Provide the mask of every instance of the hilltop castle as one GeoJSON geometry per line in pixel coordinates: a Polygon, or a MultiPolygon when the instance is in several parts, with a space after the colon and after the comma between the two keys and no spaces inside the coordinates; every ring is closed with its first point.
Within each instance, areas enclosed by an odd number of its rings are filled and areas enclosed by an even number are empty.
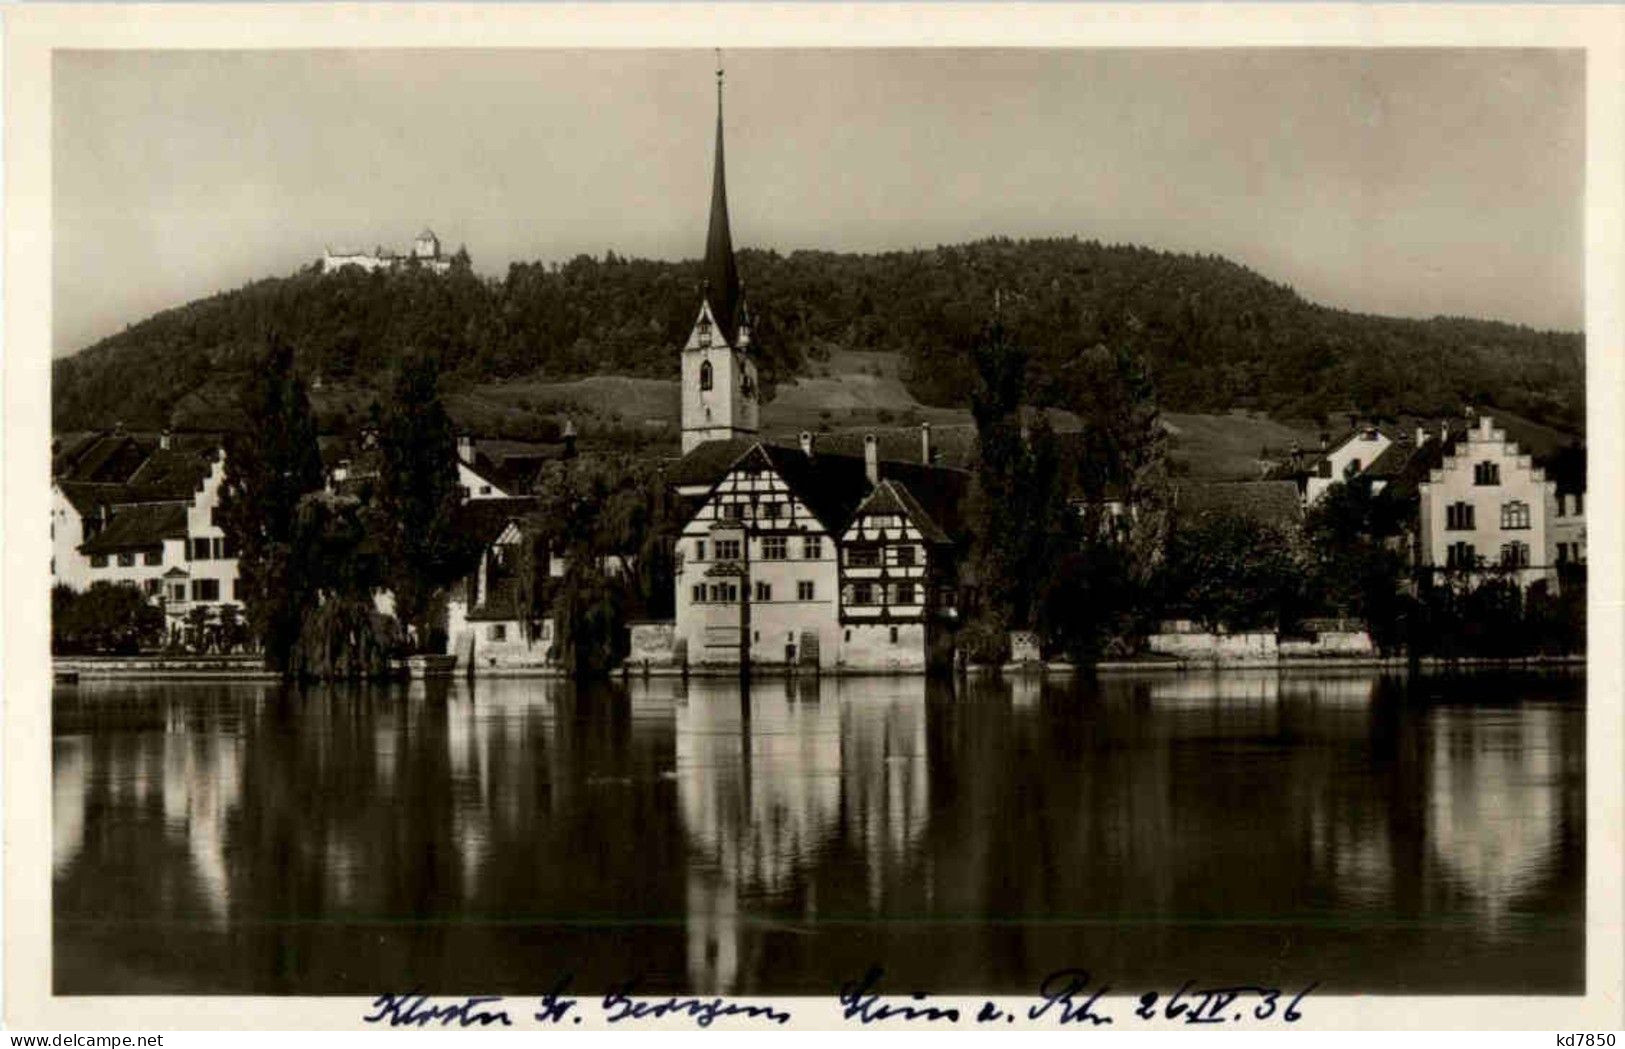
{"type": "Polygon", "coordinates": [[[358,266],[364,270],[393,269],[414,265],[439,273],[445,273],[451,268],[453,257],[442,253],[440,241],[431,229],[425,228],[415,239],[411,252],[407,254],[396,254],[378,246],[370,253],[343,248],[336,250],[330,247],[325,248],[320,271],[329,274],[347,266],[358,266]]]}

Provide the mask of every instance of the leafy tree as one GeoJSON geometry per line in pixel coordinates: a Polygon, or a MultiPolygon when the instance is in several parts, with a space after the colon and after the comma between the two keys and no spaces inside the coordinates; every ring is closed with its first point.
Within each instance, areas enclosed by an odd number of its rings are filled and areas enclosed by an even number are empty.
{"type": "Polygon", "coordinates": [[[402,358],[384,414],[379,438],[382,461],[376,499],[379,510],[386,584],[394,596],[396,617],[411,633],[416,651],[437,651],[441,626],[435,613],[443,601],[446,588],[466,569],[471,553],[456,527],[455,515],[463,496],[459,493],[455,433],[440,398],[438,361],[432,354],[410,352],[402,358]]]}
{"type": "Polygon", "coordinates": [[[306,556],[295,546],[295,524],[298,504],[305,494],[322,488],[323,475],[314,422],[304,384],[293,372],[293,347],[273,333],[258,366],[248,372],[237,400],[244,428],[227,436],[225,470],[220,494],[219,519],[223,531],[238,549],[238,583],[250,628],[262,643],[266,667],[284,674],[291,673],[290,657],[305,611],[315,603],[316,581],[305,573],[306,556]]]}
{"type": "Polygon", "coordinates": [[[625,624],[632,616],[669,617],[675,582],[675,540],[680,523],[677,509],[658,470],[626,459],[589,456],[550,464],[538,484],[538,509],[524,521],[516,580],[517,600],[531,638],[544,617],[554,618],[558,661],[579,677],[606,671],[625,651],[625,624]],[[563,570],[556,579],[553,574],[555,558],[563,560],[563,570]]]}
{"type": "Polygon", "coordinates": [[[978,381],[971,398],[972,414],[976,424],[978,465],[969,503],[974,539],[971,558],[979,593],[972,607],[977,616],[986,620],[988,628],[995,631],[1027,626],[1030,613],[1030,580],[1023,576],[1027,523],[1017,509],[1026,497],[1023,486],[1028,479],[1028,457],[1023,437],[1021,415],[1027,353],[1011,339],[1001,321],[996,319],[973,353],[978,381]]]}
{"type": "Polygon", "coordinates": [[[54,587],[52,595],[52,651],[59,654],[104,653],[131,654],[156,644],[163,638],[164,616],[134,584],[99,581],[81,593],[64,586],[54,587]]]}
{"type": "Polygon", "coordinates": [[[1308,591],[1316,595],[1322,612],[1357,616],[1365,621],[1375,643],[1385,651],[1394,650],[1402,641],[1404,556],[1396,546],[1401,531],[1400,509],[1390,501],[1372,493],[1369,479],[1359,478],[1331,485],[1307,514],[1304,527],[1308,591]]]}
{"type": "Polygon", "coordinates": [[[1234,513],[1208,515],[1192,520],[1175,521],[1162,570],[1164,593],[1170,606],[1183,608],[1206,629],[1236,632],[1284,627],[1295,614],[1301,601],[1299,572],[1290,537],[1279,529],[1234,513]]]}
{"type": "Polygon", "coordinates": [[[195,605],[186,614],[186,622],[191,649],[196,652],[202,652],[206,650],[208,642],[208,629],[212,614],[207,606],[195,605]]]}
{"type": "Polygon", "coordinates": [[[367,509],[358,499],[311,493],[300,502],[296,519],[296,546],[305,558],[304,568],[317,583],[316,598],[305,610],[291,659],[294,675],[304,678],[351,679],[382,676],[389,671],[391,654],[400,646],[400,636],[392,621],[377,610],[372,596],[382,580],[379,559],[371,550],[369,532],[380,528],[380,515],[367,509]]]}
{"type": "Polygon", "coordinates": [[[243,647],[249,640],[238,605],[227,603],[219,606],[219,634],[221,649],[226,652],[234,652],[243,647]]]}

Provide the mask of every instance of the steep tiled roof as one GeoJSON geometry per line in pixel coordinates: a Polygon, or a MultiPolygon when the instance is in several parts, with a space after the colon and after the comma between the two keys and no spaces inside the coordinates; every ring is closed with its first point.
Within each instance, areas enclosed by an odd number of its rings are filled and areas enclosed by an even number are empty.
{"type": "MultiPolygon", "coordinates": [[[[872,490],[863,458],[817,449],[810,457],[799,448],[754,441],[718,441],[699,446],[668,472],[668,480],[675,484],[715,483],[751,453],[760,454],[832,534],[840,534],[872,490]]],[[[968,488],[970,477],[965,471],[917,463],[880,461],[881,482],[894,481],[912,503],[911,512],[920,514],[946,540],[959,533],[963,520],[958,506],[968,488]]]]}
{"type": "MultiPolygon", "coordinates": [[[[864,439],[869,433],[876,437],[879,458],[885,461],[922,463],[921,432],[919,426],[903,426],[815,434],[815,452],[860,456],[864,455],[864,439]]],[[[938,465],[967,468],[974,464],[976,453],[976,431],[973,425],[963,424],[933,425],[930,435],[933,462],[938,465]]],[[[793,447],[798,446],[798,434],[775,438],[775,442],[793,447]]]]}
{"type": "Polygon", "coordinates": [[[1289,481],[1252,481],[1248,482],[1219,482],[1203,484],[1184,484],[1176,487],[1174,503],[1177,512],[1181,517],[1239,516],[1261,524],[1294,525],[1301,517],[1301,503],[1296,485],[1289,481]]]}
{"type": "Polygon", "coordinates": [[[722,478],[736,461],[759,442],[756,438],[737,438],[704,442],[685,454],[668,468],[666,476],[669,483],[678,487],[713,484],[722,478]]]}
{"type": "Polygon", "coordinates": [[[80,442],[71,455],[59,454],[53,462],[54,477],[68,481],[102,483],[121,483],[127,480],[141,465],[156,442],[137,438],[127,434],[105,434],[86,442],[80,442]]]}
{"type": "Polygon", "coordinates": [[[921,533],[928,542],[939,543],[949,543],[950,538],[929,514],[900,482],[884,479],[860,504],[854,514],[854,518],[869,514],[896,514],[906,517],[921,533]]]}
{"type": "Polygon", "coordinates": [[[180,450],[182,449],[155,450],[130,477],[128,483],[131,501],[191,500],[201,488],[211,469],[215,455],[214,451],[180,450]]]}
{"type": "Polygon", "coordinates": [[[1375,479],[1390,480],[1399,475],[1416,450],[1408,437],[1394,441],[1364,470],[1363,475],[1375,479]]]}
{"type": "Polygon", "coordinates": [[[123,484],[106,484],[58,480],[55,484],[82,517],[88,517],[97,512],[99,507],[105,505],[110,507],[123,502],[129,502],[128,489],[123,484]]]}
{"type": "Polygon", "coordinates": [[[121,507],[112,515],[107,525],[80,547],[87,554],[104,553],[161,546],[165,539],[186,538],[186,505],[179,503],[159,504],[144,504],[121,507]]]}
{"type": "Polygon", "coordinates": [[[537,508],[537,499],[530,497],[479,499],[470,500],[458,507],[455,517],[455,526],[458,533],[482,549],[491,545],[511,523],[524,517],[537,508]]]}

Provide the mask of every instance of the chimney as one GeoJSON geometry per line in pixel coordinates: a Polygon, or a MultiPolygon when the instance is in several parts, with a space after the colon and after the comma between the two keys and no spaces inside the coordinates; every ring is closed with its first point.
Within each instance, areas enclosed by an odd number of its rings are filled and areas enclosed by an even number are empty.
{"type": "Polygon", "coordinates": [[[801,431],[798,436],[800,450],[810,461],[814,456],[814,435],[809,431],[801,431]]]}
{"type": "Polygon", "coordinates": [[[931,442],[931,424],[927,421],[921,421],[920,429],[921,462],[927,465],[931,464],[933,460],[933,454],[931,442]]]}
{"type": "Polygon", "coordinates": [[[461,432],[457,438],[457,454],[459,459],[465,463],[472,465],[474,461],[474,444],[472,436],[465,432],[461,432]]]}
{"type": "Polygon", "coordinates": [[[561,438],[564,446],[564,454],[566,458],[572,458],[576,455],[577,431],[571,419],[566,418],[561,434],[561,438]]]}
{"type": "Polygon", "coordinates": [[[871,487],[879,485],[879,478],[878,440],[874,434],[865,434],[864,439],[864,447],[865,469],[867,478],[871,487]]]}
{"type": "Polygon", "coordinates": [[[160,432],[159,445],[160,450],[169,451],[172,446],[172,431],[167,427],[160,432]]]}

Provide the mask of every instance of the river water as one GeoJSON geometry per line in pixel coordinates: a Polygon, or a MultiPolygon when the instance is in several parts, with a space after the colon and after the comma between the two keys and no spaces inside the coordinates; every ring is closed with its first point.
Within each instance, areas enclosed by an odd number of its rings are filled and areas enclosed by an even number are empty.
{"type": "Polygon", "coordinates": [[[1079,965],[1118,987],[1176,985],[1184,979],[1321,986],[1317,993],[1582,993],[1584,984],[1584,676],[1578,673],[1405,676],[1325,671],[1123,676],[1086,681],[936,683],[910,678],[757,681],[744,701],[736,682],[659,680],[582,688],[546,680],[291,689],[264,683],[118,682],[58,686],[53,705],[54,982],[57,994],[541,993],[565,972],[587,993],[638,975],[643,992],[826,994],[879,963],[888,987],[947,993],[1030,993],[1050,970],[1079,965]]]}

